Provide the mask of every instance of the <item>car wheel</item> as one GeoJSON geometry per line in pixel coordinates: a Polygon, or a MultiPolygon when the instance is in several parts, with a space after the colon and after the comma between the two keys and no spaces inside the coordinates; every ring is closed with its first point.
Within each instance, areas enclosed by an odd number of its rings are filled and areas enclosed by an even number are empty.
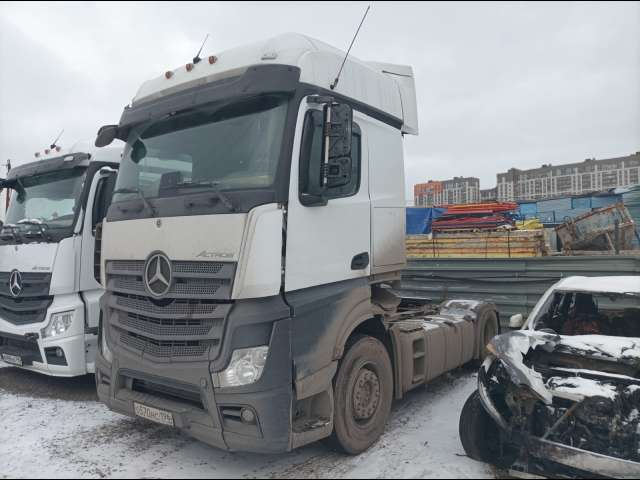
{"type": "Polygon", "coordinates": [[[462,410],[459,425],[459,434],[464,450],[469,457],[475,460],[487,463],[494,464],[500,463],[500,436],[498,426],[485,410],[481,402],[479,392],[476,390],[467,400],[462,410]]]}

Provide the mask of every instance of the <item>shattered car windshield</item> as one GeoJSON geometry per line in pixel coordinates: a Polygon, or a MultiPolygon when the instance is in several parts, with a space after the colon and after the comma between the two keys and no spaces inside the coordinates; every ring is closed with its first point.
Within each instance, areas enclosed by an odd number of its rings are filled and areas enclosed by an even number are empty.
{"type": "Polygon", "coordinates": [[[600,335],[624,337],[640,337],[640,296],[629,294],[616,294],[573,292],[555,292],[548,300],[534,320],[534,330],[550,330],[557,334],[569,336],[578,335],[600,335]]]}

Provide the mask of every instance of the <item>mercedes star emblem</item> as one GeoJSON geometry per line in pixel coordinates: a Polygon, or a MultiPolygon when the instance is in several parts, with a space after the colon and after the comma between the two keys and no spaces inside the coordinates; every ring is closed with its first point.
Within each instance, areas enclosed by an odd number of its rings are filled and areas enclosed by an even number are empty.
{"type": "Polygon", "coordinates": [[[10,275],[9,280],[9,288],[10,292],[13,297],[19,297],[23,290],[22,274],[17,270],[13,270],[10,275]]]}
{"type": "Polygon", "coordinates": [[[167,294],[171,288],[172,278],[172,271],[171,262],[165,254],[161,253],[155,253],[150,256],[146,264],[144,274],[145,287],[150,294],[155,297],[161,297],[167,294]]]}

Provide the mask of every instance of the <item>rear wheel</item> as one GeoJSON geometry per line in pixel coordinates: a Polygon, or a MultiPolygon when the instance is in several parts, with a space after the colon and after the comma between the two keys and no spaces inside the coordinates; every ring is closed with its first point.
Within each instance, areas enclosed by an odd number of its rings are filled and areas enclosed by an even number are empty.
{"type": "Polygon", "coordinates": [[[479,392],[476,390],[467,400],[462,410],[459,425],[459,433],[462,444],[465,451],[469,457],[475,460],[496,465],[503,464],[505,459],[501,459],[500,434],[498,426],[486,411],[481,402],[479,392]]]}
{"type": "Polygon", "coordinates": [[[345,355],[341,361],[334,385],[334,430],[329,442],[333,447],[348,454],[355,455],[364,451],[377,441],[383,432],[390,412],[393,398],[393,378],[391,362],[385,346],[378,340],[372,337],[357,335],[350,341],[345,355]]]}

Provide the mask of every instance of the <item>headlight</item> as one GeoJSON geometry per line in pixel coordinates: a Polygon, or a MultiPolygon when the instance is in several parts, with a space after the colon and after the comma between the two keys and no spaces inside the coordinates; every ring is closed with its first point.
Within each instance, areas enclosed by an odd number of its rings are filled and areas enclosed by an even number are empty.
{"type": "Polygon", "coordinates": [[[219,386],[223,388],[228,387],[235,387],[247,385],[254,383],[260,379],[264,369],[268,356],[269,346],[259,347],[235,350],[232,355],[231,361],[228,367],[223,371],[213,375],[217,375],[219,386]]]}
{"type": "Polygon", "coordinates": [[[49,324],[46,328],[42,330],[42,334],[43,338],[50,337],[54,337],[59,336],[65,333],[71,326],[73,322],[74,318],[74,311],[67,311],[69,312],[64,312],[52,314],[49,324]]]}
{"type": "Polygon", "coordinates": [[[104,326],[102,327],[101,336],[101,352],[104,358],[107,362],[112,363],[113,356],[108,346],[107,339],[106,340],[107,334],[107,333],[104,328],[104,326]]]}

